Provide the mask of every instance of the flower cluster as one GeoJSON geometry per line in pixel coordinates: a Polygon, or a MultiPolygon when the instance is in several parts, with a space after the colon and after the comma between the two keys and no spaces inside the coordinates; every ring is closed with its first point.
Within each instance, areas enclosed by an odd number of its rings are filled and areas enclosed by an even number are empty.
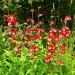
{"type": "MultiPolygon", "coordinates": [[[[16,53],[17,55],[21,55],[22,49],[22,43],[25,44],[25,45],[28,49],[29,53],[31,53],[33,57],[37,56],[36,53],[37,55],[39,51],[40,53],[41,47],[40,47],[39,48],[39,43],[37,42],[41,42],[39,41],[43,42],[45,39],[47,44],[46,46],[46,50],[47,50],[45,53],[46,57],[44,58],[44,62],[47,63],[49,63],[54,60],[55,56],[54,58],[54,55],[62,56],[65,52],[66,53],[68,49],[68,45],[67,47],[64,43],[61,43],[61,40],[65,38],[68,38],[70,35],[70,31],[68,27],[67,26],[63,26],[60,31],[55,27],[50,27],[50,29],[49,34],[48,32],[46,38],[43,38],[43,35],[45,32],[43,28],[40,28],[36,26],[25,27],[27,28],[23,30],[22,33],[19,32],[18,28],[15,27],[18,27],[14,25],[16,25],[16,19],[14,14],[9,14],[7,18],[7,21],[11,26],[8,25],[7,28],[9,29],[9,33],[11,37],[8,39],[11,40],[13,44],[17,44],[18,47],[16,49],[16,53]],[[25,37],[25,39],[22,35],[22,39],[20,36],[19,38],[19,34],[22,34],[23,32],[23,34],[25,37]],[[21,41],[21,43],[16,43],[20,41],[21,41]],[[21,38],[21,40],[18,39],[21,38]]],[[[26,22],[30,23],[34,23],[34,19],[32,18],[26,20],[28,21],[26,22]]],[[[56,64],[57,63],[61,63],[62,62],[63,64],[62,60],[57,60],[56,64]]],[[[49,24],[56,24],[56,21],[53,21],[49,24]]],[[[38,17],[42,17],[44,15],[40,14],[39,13],[38,17]]],[[[65,20],[67,20],[67,21],[71,19],[69,18],[68,20],[65,16],[65,20]]],[[[42,43],[40,43],[40,45],[41,46],[42,43]]]]}
{"type": "Polygon", "coordinates": [[[20,55],[22,50],[22,46],[21,45],[17,47],[16,54],[19,55],[20,55]]]}
{"type": "Polygon", "coordinates": [[[42,36],[44,31],[44,29],[36,27],[32,26],[34,27],[30,27],[23,31],[23,34],[28,37],[25,39],[25,43],[27,43],[31,40],[35,40],[34,41],[38,39],[41,40],[42,40],[42,36]]]}
{"type": "Polygon", "coordinates": [[[66,36],[66,38],[70,36],[70,31],[68,27],[66,26],[64,26],[59,33],[56,27],[51,27],[48,35],[47,36],[46,41],[47,39],[48,46],[47,47],[48,51],[46,53],[47,57],[43,60],[47,63],[51,62],[54,58],[54,56],[53,58],[54,53],[58,55],[58,56],[62,56],[63,54],[67,52],[68,48],[67,46],[61,43],[62,38],[65,38],[66,36]],[[60,50],[59,51],[59,49],[60,49],[60,50]]]}
{"type": "Polygon", "coordinates": [[[57,43],[58,41],[59,43],[59,37],[57,35],[57,28],[55,27],[51,27],[50,30],[49,34],[47,36],[47,42],[49,42],[53,41],[57,43]]]}
{"type": "Polygon", "coordinates": [[[29,50],[31,52],[38,52],[40,49],[38,46],[34,45],[30,47],[29,50]]]}
{"type": "Polygon", "coordinates": [[[66,21],[71,21],[72,20],[71,16],[65,16],[64,19],[66,21]]]}
{"type": "Polygon", "coordinates": [[[47,57],[44,59],[45,63],[47,63],[51,62],[54,58],[52,55],[54,52],[55,54],[56,48],[54,45],[48,45],[48,51],[46,53],[47,57]]]}
{"type": "Polygon", "coordinates": [[[69,37],[70,35],[70,31],[68,27],[66,26],[65,25],[59,33],[59,37],[63,37],[61,38],[65,37],[69,37]]]}
{"type": "Polygon", "coordinates": [[[9,14],[7,17],[8,26],[9,25],[16,25],[16,18],[14,14],[9,14]]]}

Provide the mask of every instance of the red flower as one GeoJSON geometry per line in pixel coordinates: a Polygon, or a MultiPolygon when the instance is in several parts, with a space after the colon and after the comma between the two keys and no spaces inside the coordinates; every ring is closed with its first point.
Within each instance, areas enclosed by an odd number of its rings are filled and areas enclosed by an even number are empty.
{"type": "Polygon", "coordinates": [[[11,29],[11,33],[14,37],[15,36],[17,32],[18,31],[14,28],[11,29]]]}
{"type": "Polygon", "coordinates": [[[59,37],[65,37],[63,36],[68,37],[70,36],[70,31],[61,31],[59,35],[59,37]]]}
{"type": "Polygon", "coordinates": [[[56,50],[56,49],[55,45],[48,45],[48,50],[52,52],[53,54],[56,50]]]}
{"type": "Polygon", "coordinates": [[[13,38],[9,38],[9,40],[16,41],[19,39],[15,37],[11,37],[13,38]]]}
{"type": "Polygon", "coordinates": [[[57,28],[56,27],[52,27],[49,29],[53,32],[57,32],[57,28]]]}
{"type": "Polygon", "coordinates": [[[62,31],[69,31],[69,28],[66,26],[65,25],[62,29],[62,31]]]}
{"type": "Polygon", "coordinates": [[[34,41],[38,39],[41,40],[42,40],[42,36],[41,35],[38,35],[31,37],[31,40],[35,40],[34,41]]]}
{"type": "Polygon", "coordinates": [[[22,45],[18,46],[17,50],[22,50],[22,46],[20,46],[22,45]]]}
{"type": "Polygon", "coordinates": [[[65,35],[67,37],[71,36],[70,35],[70,31],[67,31],[65,35]]]}
{"type": "Polygon", "coordinates": [[[41,39],[42,39],[42,35],[44,31],[44,29],[39,28],[35,27],[31,27],[29,28],[28,28],[22,33],[26,36],[31,37],[32,40],[41,39]]]}
{"type": "Polygon", "coordinates": [[[27,18],[27,22],[34,23],[35,22],[33,18],[29,18],[28,20],[27,18]]]}
{"type": "Polygon", "coordinates": [[[34,49],[32,45],[29,49],[30,52],[34,52],[34,49]]]}
{"type": "Polygon", "coordinates": [[[14,14],[9,14],[7,17],[7,22],[13,25],[17,24],[16,23],[16,19],[14,14]]]}
{"type": "Polygon", "coordinates": [[[67,51],[67,47],[63,45],[61,47],[62,52],[66,52],[67,51]]]}
{"type": "Polygon", "coordinates": [[[21,54],[22,48],[21,44],[19,47],[18,45],[16,52],[18,53],[16,54],[21,54]]]}
{"type": "Polygon", "coordinates": [[[63,31],[60,31],[59,34],[59,38],[63,38],[64,36],[63,31]]]}
{"type": "Polygon", "coordinates": [[[29,51],[32,52],[38,52],[39,51],[39,47],[34,45],[30,47],[29,51]]]}
{"type": "Polygon", "coordinates": [[[51,31],[50,30],[49,35],[52,39],[56,34],[54,33],[56,32],[51,31]]]}
{"type": "Polygon", "coordinates": [[[34,46],[34,52],[38,52],[40,50],[38,46],[34,46]]]}
{"type": "Polygon", "coordinates": [[[51,51],[47,51],[46,54],[48,57],[51,56],[52,56],[52,52],[51,51]]]}
{"type": "Polygon", "coordinates": [[[51,42],[52,40],[52,39],[48,34],[47,38],[47,42],[51,42]]]}
{"type": "Polygon", "coordinates": [[[66,21],[71,21],[72,20],[71,16],[65,16],[64,19],[66,21]]]}
{"type": "Polygon", "coordinates": [[[49,63],[54,59],[53,56],[49,56],[51,57],[46,57],[44,60],[45,63],[49,63]]]}
{"type": "Polygon", "coordinates": [[[59,37],[58,36],[54,36],[53,39],[54,42],[58,43],[59,41],[59,37]]]}
{"type": "Polygon", "coordinates": [[[42,35],[44,31],[44,29],[39,28],[37,29],[38,35],[42,35]]]}
{"type": "Polygon", "coordinates": [[[29,44],[29,41],[32,39],[30,38],[26,38],[25,41],[26,44],[29,44]]]}
{"type": "Polygon", "coordinates": [[[56,21],[50,21],[51,26],[52,25],[56,24],[56,21]]]}

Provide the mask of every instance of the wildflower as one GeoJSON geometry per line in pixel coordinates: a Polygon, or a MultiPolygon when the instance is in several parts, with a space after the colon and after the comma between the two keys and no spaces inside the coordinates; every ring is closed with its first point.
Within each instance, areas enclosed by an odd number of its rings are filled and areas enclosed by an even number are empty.
{"type": "Polygon", "coordinates": [[[67,47],[63,45],[62,44],[61,49],[63,53],[67,51],[67,47]]]}
{"type": "Polygon", "coordinates": [[[57,32],[57,28],[56,27],[52,27],[51,26],[50,31],[55,32],[57,32]]]}
{"type": "Polygon", "coordinates": [[[62,29],[62,31],[69,31],[69,28],[66,26],[65,25],[62,29]]]}
{"type": "Polygon", "coordinates": [[[34,23],[35,22],[33,18],[29,18],[28,20],[27,18],[27,22],[32,23],[34,23]]]}
{"type": "Polygon", "coordinates": [[[51,51],[53,54],[56,50],[56,49],[55,45],[48,45],[48,51],[51,51]]]}
{"type": "Polygon", "coordinates": [[[16,18],[14,14],[9,14],[7,17],[7,22],[11,25],[16,25],[16,18]]]}
{"type": "Polygon", "coordinates": [[[50,21],[51,26],[52,25],[56,24],[56,21],[50,21]]]}
{"type": "Polygon", "coordinates": [[[9,40],[16,41],[19,39],[16,37],[11,37],[13,38],[9,38],[9,40]]]}
{"type": "Polygon", "coordinates": [[[16,53],[19,55],[20,55],[22,50],[22,46],[21,45],[17,47],[16,53]]]}
{"type": "Polygon", "coordinates": [[[14,37],[15,36],[17,32],[18,31],[14,28],[11,29],[11,33],[14,37]]]}
{"type": "Polygon", "coordinates": [[[59,37],[58,36],[54,36],[53,39],[54,42],[58,43],[59,41],[59,37]]]}
{"type": "Polygon", "coordinates": [[[51,51],[47,51],[46,54],[48,56],[52,56],[52,52],[51,51]]]}
{"type": "Polygon", "coordinates": [[[47,38],[47,42],[51,42],[52,40],[52,39],[48,34],[47,38]]]}
{"type": "Polygon", "coordinates": [[[30,27],[26,29],[23,33],[26,37],[27,36],[32,37],[30,38],[34,40],[38,39],[42,39],[42,37],[41,37],[44,31],[44,29],[39,28],[32,26],[34,27],[30,27]]]}
{"type": "Polygon", "coordinates": [[[54,59],[53,56],[48,56],[50,57],[46,57],[44,60],[44,62],[48,64],[49,63],[54,59]]]}
{"type": "Polygon", "coordinates": [[[43,14],[38,14],[38,17],[43,17],[43,14]]]}
{"type": "Polygon", "coordinates": [[[56,34],[54,33],[56,32],[51,31],[50,30],[49,35],[52,39],[56,34]]]}
{"type": "Polygon", "coordinates": [[[38,52],[40,50],[38,46],[34,45],[30,47],[29,51],[32,52],[38,52]]]}
{"type": "Polygon", "coordinates": [[[71,16],[65,16],[64,19],[66,21],[71,21],[72,20],[71,16]]]}

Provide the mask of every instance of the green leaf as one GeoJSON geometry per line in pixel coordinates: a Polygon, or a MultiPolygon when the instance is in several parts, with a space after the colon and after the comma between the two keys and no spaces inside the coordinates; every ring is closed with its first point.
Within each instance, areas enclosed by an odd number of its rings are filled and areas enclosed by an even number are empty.
{"type": "Polygon", "coordinates": [[[5,75],[1,67],[0,70],[0,75],[5,75]]]}
{"type": "Polygon", "coordinates": [[[28,4],[32,5],[32,0],[28,0],[28,4]]]}
{"type": "Polygon", "coordinates": [[[36,0],[34,1],[39,2],[43,1],[45,0],[36,0]]]}

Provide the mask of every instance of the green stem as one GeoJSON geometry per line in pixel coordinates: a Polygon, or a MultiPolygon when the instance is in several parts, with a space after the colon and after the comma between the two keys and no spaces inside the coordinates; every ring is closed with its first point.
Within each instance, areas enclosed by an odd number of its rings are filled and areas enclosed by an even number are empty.
{"type": "MultiPolygon", "coordinates": [[[[38,15],[39,13],[39,7],[38,9],[38,15]]],[[[39,16],[38,18],[38,23],[39,21],[39,16]]]]}

